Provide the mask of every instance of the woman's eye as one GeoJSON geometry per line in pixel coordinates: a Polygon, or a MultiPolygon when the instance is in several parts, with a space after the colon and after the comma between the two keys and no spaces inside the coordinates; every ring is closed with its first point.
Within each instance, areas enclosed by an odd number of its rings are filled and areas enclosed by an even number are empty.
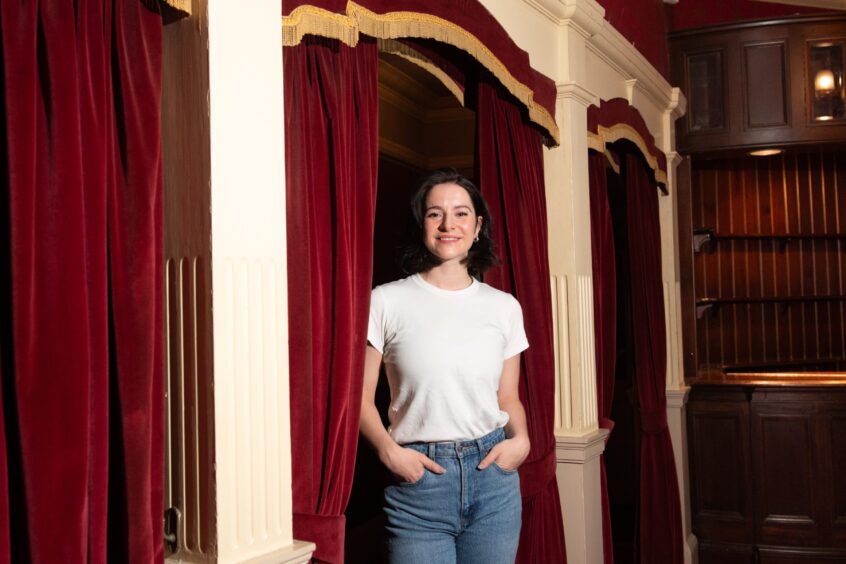
{"type": "Polygon", "coordinates": [[[437,212],[431,212],[426,215],[426,218],[432,218],[432,219],[441,217],[439,216],[441,215],[437,212]]]}
{"type": "Polygon", "coordinates": [[[466,212],[459,212],[458,211],[457,216],[461,217],[465,217],[469,214],[466,212]]]}

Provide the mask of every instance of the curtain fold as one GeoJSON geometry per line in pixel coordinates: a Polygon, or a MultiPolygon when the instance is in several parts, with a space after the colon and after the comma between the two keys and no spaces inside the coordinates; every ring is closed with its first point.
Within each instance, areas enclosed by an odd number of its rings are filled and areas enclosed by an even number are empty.
{"type": "Polygon", "coordinates": [[[521,108],[486,74],[479,80],[477,104],[478,183],[489,204],[494,222],[494,235],[503,265],[486,273],[485,281],[504,291],[513,293],[521,303],[530,347],[522,356],[520,395],[526,410],[532,450],[520,471],[523,502],[523,520],[517,562],[524,563],[542,562],[552,564],[566,561],[563,525],[555,472],[554,403],[554,362],[550,281],[547,240],[547,222],[543,170],[542,139],[540,134],[530,126],[521,108]]]}
{"type": "Polygon", "coordinates": [[[356,454],[371,277],[378,152],[377,48],[374,41],[363,39],[354,50],[333,39],[307,37],[298,46],[284,48],[285,147],[287,212],[291,424],[293,452],[294,537],[318,543],[314,561],[343,563],[345,509],[350,495],[356,454]]]}
{"type": "Polygon", "coordinates": [[[163,306],[161,133],[160,120],[162,50],[161,18],[154,3],[137,0],[58,0],[50,2],[4,2],[0,7],[2,118],[0,220],[4,225],[0,239],[0,363],[3,427],[0,480],[0,562],[150,562],[163,560],[163,306]]]}
{"type": "MultiPolygon", "coordinates": [[[[611,416],[615,380],[616,340],[616,270],[613,226],[607,189],[606,166],[606,157],[598,152],[589,151],[589,175],[594,319],[598,413],[599,427],[609,431],[607,443],[614,426],[611,416]]],[[[604,563],[611,564],[614,560],[614,552],[604,453],[600,459],[604,563]]]]}
{"type": "Polygon", "coordinates": [[[639,157],[630,153],[626,155],[626,171],[627,223],[631,280],[632,312],[635,372],[642,430],[640,442],[639,553],[641,562],[679,563],[683,561],[680,501],[677,476],[666,414],[666,334],[662,278],[660,225],[656,187],[650,180],[646,166],[639,157]]]}

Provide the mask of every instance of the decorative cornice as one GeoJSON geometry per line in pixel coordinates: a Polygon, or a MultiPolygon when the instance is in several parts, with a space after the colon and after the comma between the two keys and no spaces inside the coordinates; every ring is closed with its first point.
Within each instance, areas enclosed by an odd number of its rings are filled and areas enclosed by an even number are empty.
{"type": "Polygon", "coordinates": [[[688,386],[681,389],[666,389],[667,408],[679,409],[683,407],[687,402],[690,390],[688,386]]]}
{"type": "Polygon", "coordinates": [[[684,157],[676,151],[665,152],[667,163],[668,170],[674,168],[679,165],[684,157]]]}
{"type": "Polygon", "coordinates": [[[686,114],[687,106],[687,99],[679,87],[673,87],[671,95],[671,101],[668,109],[671,113],[672,121],[674,121],[686,114]]]}
{"type": "Polygon", "coordinates": [[[580,31],[585,37],[589,37],[597,33],[605,24],[605,10],[596,0],[524,0],[524,2],[551,20],[559,25],[568,25],[580,31]]]}
{"type": "Polygon", "coordinates": [[[638,83],[638,79],[634,78],[630,79],[624,81],[626,90],[626,98],[631,106],[634,104],[634,92],[636,87],[638,83]]]}
{"type": "Polygon", "coordinates": [[[580,436],[565,436],[555,435],[556,447],[556,459],[558,463],[569,463],[584,464],[596,459],[604,452],[605,446],[605,442],[609,433],[608,429],[596,429],[586,435],[580,436]]]}
{"type": "MultiPolygon", "coordinates": [[[[524,3],[560,26],[569,26],[585,36],[588,49],[621,75],[632,81],[627,87],[627,94],[631,103],[635,91],[642,93],[664,111],[678,107],[683,94],[674,95],[674,88],[630,42],[605,19],[605,10],[596,0],[523,0],[524,3]]],[[[683,115],[686,103],[679,108],[683,115]]]]}
{"type": "Polygon", "coordinates": [[[584,87],[574,81],[570,81],[557,84],[557,98],[560,100],[573,100],[581,104],[586,107],[593,105],[599,105],[600,101],[599,97],[591,91],[584,87]]]}
{"type": "Polygon", "coordinates": [[[642,92],[660,108],[664,110],[669,109],[673,101],[673,87],[627,39],[609,23],[605,22],[598,32],[588,39],[587,48],[623,76],[628,77],[627,86],[630,98],[635,90],[642,92]],[[637,81],[629,83],[630,79],[637,81]]]}

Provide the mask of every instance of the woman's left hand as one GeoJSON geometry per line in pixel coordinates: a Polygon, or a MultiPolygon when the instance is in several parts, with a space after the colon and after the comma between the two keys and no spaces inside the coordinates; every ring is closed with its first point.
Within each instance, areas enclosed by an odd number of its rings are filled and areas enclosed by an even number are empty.
{"type": "Polygon", "coordinates": [[[493,447],[477,467],[482,471],[492,463],[496,463],[501,469],[509,471],[515,470],[521,465],[528,455],[530,451],[530,443],[527,437],[514,437],[502,441],[493,447]]]}

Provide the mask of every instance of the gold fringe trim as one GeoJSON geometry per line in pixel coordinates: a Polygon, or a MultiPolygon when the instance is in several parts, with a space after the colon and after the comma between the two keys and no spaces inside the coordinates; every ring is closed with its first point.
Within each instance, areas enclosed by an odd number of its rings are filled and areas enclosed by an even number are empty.
{"type": "Polygon", "coordinates": [[[448,74],[426,57],[419,52],[405,44],[399,42],[392,39],[378,39],[377,43],[380,51],[390,53],[398,56],[422,68],[435,77],[442,83],[459,102],[464,107],[464,92],[458,83],[451,78],[448,74]]]}
{"type": "Polygon", "coordinates": [[[160,0],[162,3],[179,12],[181,17],[186,17],[192,15],[192,0],[160,0]]]}
{"type": "Polygon", "coordinates": [[[605,145],[614,142],[625,139],[635,144],[643,155],[648,165],[653,171],[656,182],[667,185],[667,177],[666,172],[660,169],[658,163],[657,158],[648,150],[646,142],[642,136],[633,128],[627,124],[620,123],[607,128],[603,126],[598,126],[598,133],[588,132],[588,148],[605,153],[605,145]]]}
{"type": "Polygon", "coordinates": [[[347,45],[353,47],[357,46],[359,33],[357,24],[351,17],[333,12],[309,5],[302,5],[294,10],[287,16],[282,16],[283,46],[294,46],[300,43],[305,35],[311,34],[338,40],[347,45]]]}
{"type": "Polygon", "coordinates": [[[428,38],[447,43],[465,51],[487,68],[528,110],[530,120],[547,130],[551,138],[547,145],[554,146],[560,145],[560,133],[554,118],[546,109],[535,102],[531,88],[517,80],[497,57],[475,36],[463,28],[445,19],[424,13],[401,11],[377,14],[349,0],[346,7],[346,15],[334,13],[309,5],[299,6],[288,16],[282,17],[283,33],[283,46],[293,46],[299,44],[305,35],[310,34],[337,39],[350,46],[356,46],[359,32],[380,39],[392,39],[404,37],[428,38]]]}

